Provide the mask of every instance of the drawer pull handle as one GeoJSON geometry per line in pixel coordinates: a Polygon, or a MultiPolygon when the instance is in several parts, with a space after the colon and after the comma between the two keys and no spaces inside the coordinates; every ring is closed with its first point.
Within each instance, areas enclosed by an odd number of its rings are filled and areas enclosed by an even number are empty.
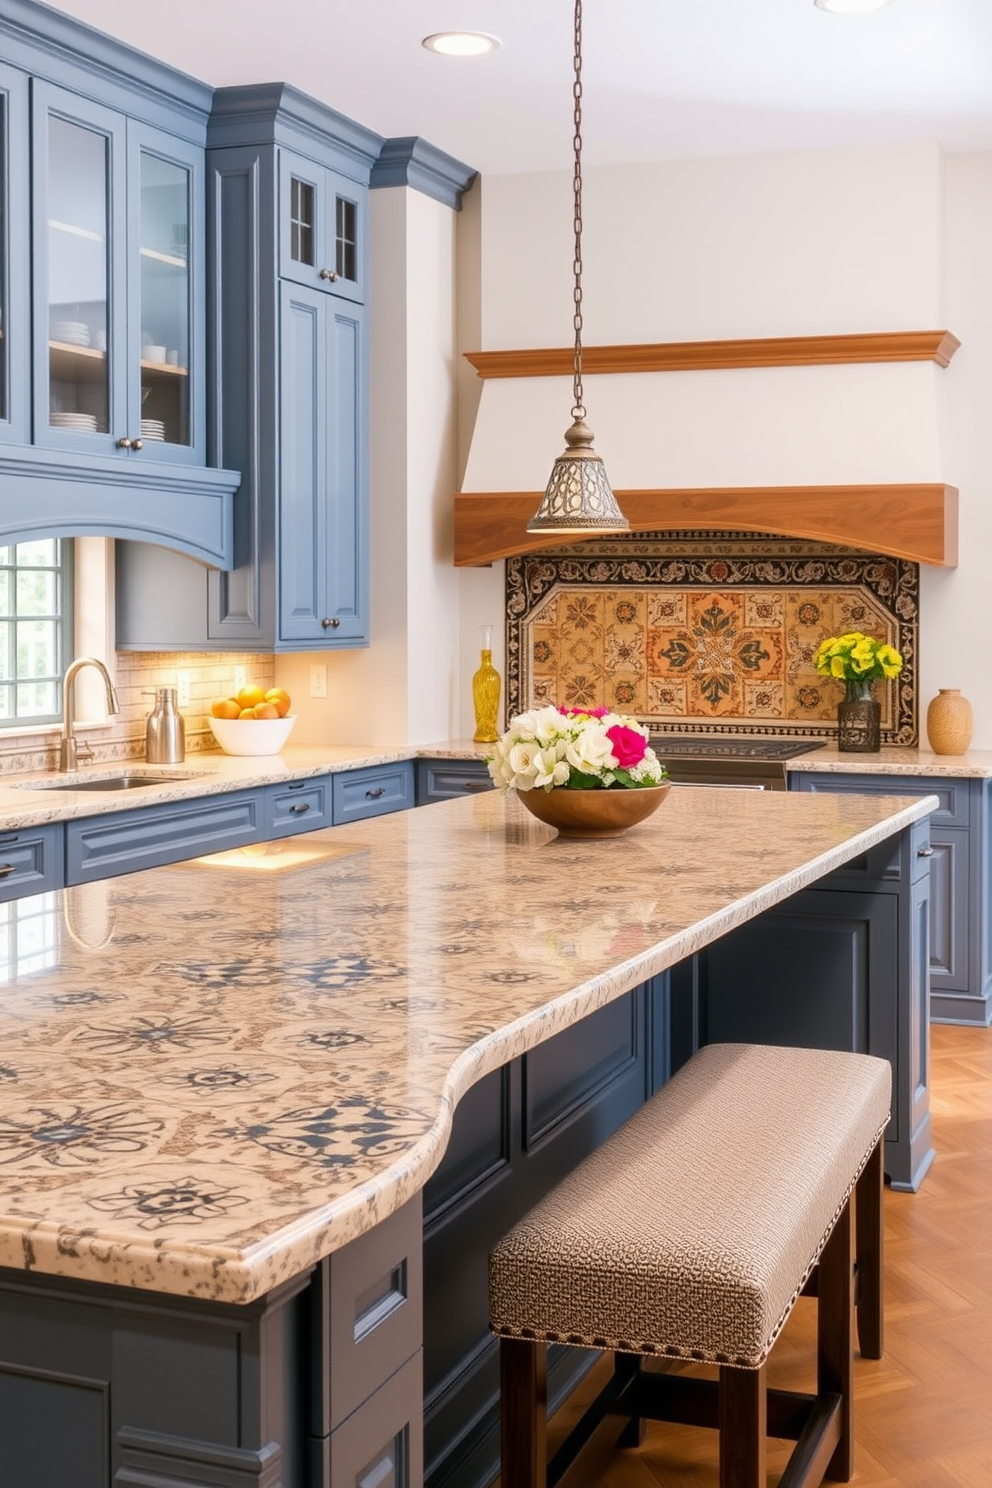
{"type": "Polygon", "coordinates": [[[917,850],[917,856],[921,858],[931,858],[934,854],[934,848],[927,846],[929,847],[922,847],[917,850]]]}
{"type": "Polygon", "coordinates": [[[381,786],[367,789],[365,793],[367,798],[375,800],[381,798],[385,793],[385,788],[381,786]]]}
{"type": "Polygon", "coordinates": [[[487,791],[491,789],[490,783],[483,781],[466,781],[464,785],[465,791],[470,793],[487,791]]]}
{"type": "Polygon", "coordinates": [[[407,1302],[409,1294],[406,1260],[403,1261],[375,1283],[364,1293],[355,1299],[354,1343],[359,1343],[382,1324],[407,1302]]]}
{"type": "Polygon", "coordinates": [[[306,802],[293,804],[289,809],[291,814],[297,814],[301,815],[310,810],[310,803],[306,802]]]}
{"type": "Polygon", "coordinates": [[[16,872],[16,865],[7,863],[0,863],[0,877],[5,877],[15,872],[16,872]]]}
{"type": "Polygon", "coordinates": [[[331,618],[323,618],[321,621],[321,625],[325,630],[331,628],[338,628],[340,625],[340,617],[333,617],[331,618]]]}

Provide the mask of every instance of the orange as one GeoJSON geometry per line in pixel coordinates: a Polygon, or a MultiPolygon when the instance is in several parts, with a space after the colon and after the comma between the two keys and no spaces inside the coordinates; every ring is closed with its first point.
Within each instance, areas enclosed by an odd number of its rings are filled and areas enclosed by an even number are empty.
{"type": "Polygon", "coordinates": [[[241,709],[237,717],[242,720],[253,720],[255,717],[254,709],[251,707],[241,709]]]}
{"type": "Polygon", "coordinates": [[[250,684],[241,688],[237,695],[237,700],[242,709],[249,709],[265,700],[265,690],[256,684],[250,684]]]}
{"type": "Polygon", "coordinates": [[[237,700],[232,697],[216,698],[211,705],[212,717],[224,719],[235,719],[239,717],[241,709],[237,700]]]}
{"type": "Polygon", "coordinates": [[[276,719],[280,716],[277,708],[273,703],[267,702],[263,702],[255,705],[253,711],[255,719],[276,719]]]}
{"type": "Polygon", "coordinates": [[[283,688],[276,687],[265,691],[265,703],[274,705],[277,710],[278,716],[283,717],[287,715],[291,706],[291,697],[283,688]]]}

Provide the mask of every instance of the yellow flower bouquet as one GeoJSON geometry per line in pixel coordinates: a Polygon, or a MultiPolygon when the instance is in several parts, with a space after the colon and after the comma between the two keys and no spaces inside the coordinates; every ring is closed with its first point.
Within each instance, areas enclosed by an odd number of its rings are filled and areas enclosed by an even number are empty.
{"type": "Polygon", "coordinates": [[[872,682],[897,677],[903,668],[903,659],[900,653],[887,643],[859,632],[853,632],[822,640],[815,654],[814,663],[817,673],[845,683],[849,700],[869,697],[872,682]]]}

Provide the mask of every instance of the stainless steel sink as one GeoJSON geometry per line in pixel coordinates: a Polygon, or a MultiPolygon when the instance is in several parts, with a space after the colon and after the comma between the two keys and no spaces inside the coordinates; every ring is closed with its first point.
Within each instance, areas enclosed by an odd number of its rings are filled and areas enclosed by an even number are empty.
{"type": "Polygon", "coordinates": [[[157,785],[179,783],[194,777],[188,776],[162,776],[147,774],[126,773],[120,775],[98,778],[88,778],[81,780],[63,780],[48,782],[35,782],[25,788],[36,790],[61,791],[113,792],[135,790],[157,785]]]}

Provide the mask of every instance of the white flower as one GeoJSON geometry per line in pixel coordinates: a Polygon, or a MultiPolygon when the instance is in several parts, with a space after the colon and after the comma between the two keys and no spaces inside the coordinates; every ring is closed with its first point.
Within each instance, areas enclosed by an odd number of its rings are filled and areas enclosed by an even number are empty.
{"type": "Polygon", "coordinates": [[[600,722],[589,720],[578,734],[566,747],[565,758],[572,767],[586,774],[599,775],[612,767],[616,768],[617,762],[612,750],[612,744],[600,722]]]}

